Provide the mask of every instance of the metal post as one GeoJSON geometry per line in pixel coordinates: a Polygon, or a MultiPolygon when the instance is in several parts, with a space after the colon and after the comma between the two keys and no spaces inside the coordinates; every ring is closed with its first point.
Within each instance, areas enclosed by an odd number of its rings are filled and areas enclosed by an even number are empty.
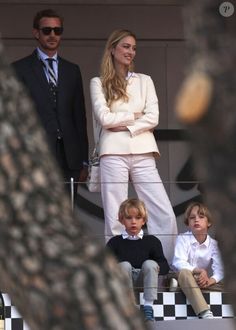
{"type": "Polygon", "coordinates": [[[71,177],[70,182],[71,197],[71,206],[73,212],[74,209],[74,178],[71,177]]]}

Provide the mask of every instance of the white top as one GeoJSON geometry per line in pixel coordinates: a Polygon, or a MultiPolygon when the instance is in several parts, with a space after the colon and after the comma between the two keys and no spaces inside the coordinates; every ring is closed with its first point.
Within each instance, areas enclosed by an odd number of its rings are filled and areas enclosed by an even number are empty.
{"type": "Polygon", "coordinates": [[[143,230],[141,229],[139,233],[138,234],[133,236],[128,234],[126,230],[123,231],[122,234],[121,233],[123,239],[135,240],[142,239],[144,234],[143,230]]]}
{"type": "Polygon", "coordinates": [[[104,95],[101,81],[99,77],[91,78],[90,87],[90,91],[93,110],[95,119],[102,127],[99,146],[99,155],[136,154],[148,153],[152,152],[157,156],[160,154],[152,131],[158,123],[159,119],[159,112],[158,101],[154,85],[150,76],[138,73],[134,73],[128,78],[127,93],[129,98],[128,102],[121,100],[115,101],[109,108],[104,95]],[[112,132],[107,129],[117,127],[119,126],[126,126],[129,131],[116,132],[112,132]],[[135,121],[134,117],[134,112],[141,112],[145,115],[135,121]]]}
{"type": "Polygon", "coordinates": [[[218,282],[223,279],[224,273],[223,266],[219,249],[217,241],[213,239],[208,235],[205,241],[200,245],[190,230],[182,234],[178,235],[176,243],[173,261],[172,263],[174,270],[178,271],[182,269],[187,269],[191,271],[196,268],[201,268],[207,270],[208,276],[214,278],[218,282]]]}

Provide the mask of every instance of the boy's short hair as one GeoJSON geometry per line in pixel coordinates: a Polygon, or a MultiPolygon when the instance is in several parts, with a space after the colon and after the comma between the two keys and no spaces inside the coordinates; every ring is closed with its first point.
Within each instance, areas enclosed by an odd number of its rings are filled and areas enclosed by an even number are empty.
{"type": "Polygon", "coordinates": [[[199,208],[198,213],[204,215],[208,220],[208,224],[211,225],[212,225],[212,216],[208,208],[203,204],[199,202],[194,202],[190,204],[189,205],[186,210],[185,213],[184,217],[184,221],[185,225],[189,226],[189,217],[191,212],[194,207],[198,207],[199,208]]]}
{"type": "Polygon", "coordinates": [[[144,202],[136,198],[129,198],[121,203],[118,214],[118,218],[120,222],[121,222],[123,218],[129,216],[129,210],[132,208],[134,208],[138,210],[138,214],[143,218],[146,223],[148,219],[148,217],[147,210],[145,205],[144,202]]]}

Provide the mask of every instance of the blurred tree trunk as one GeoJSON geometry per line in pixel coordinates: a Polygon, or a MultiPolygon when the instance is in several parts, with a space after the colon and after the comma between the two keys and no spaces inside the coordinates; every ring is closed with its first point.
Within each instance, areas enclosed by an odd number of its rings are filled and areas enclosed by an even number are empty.
{"type": "Polygon", "coordinates": [[[236,265],[235,253],[236,249],[236,222],[235,218],[236,214],[236,68],[236,13],[229,17],[222,16],[219,12],[219,6],[224,1],[208,0],[192,0],[187,7],[184,14],[185,28],[188,41],[190,60],[187,69],[187,77],[177,99],[177,113],[182,121],[187,125],[192,143],[191,147],[194,154],[195,167],[199,180],[204,182],[205,190],[205,199],[211,210],[216,221],[216,232],[222,252],[225,268],[225,287],[232,295],[234,311],[236,315],[236,281],[235,277],[236,265]]]}
{"type": "Polygon", "coordinates": [[[2,44],[0,44],[0,216],[0,267],[1,291],[9,293],[19,311],[32,330],[75,330],[136,329],[144,329],[145,327],[137,309],[132,305],[127,295],[127,286],[115,260],[105,252],[103,247],[91,238],[77,217],[76,212],[72,214],[70,202],[62,183],[62,177],[45,141],[45,136],[33,106],[22,86],[17,81],[5,58],[2,44]]]}

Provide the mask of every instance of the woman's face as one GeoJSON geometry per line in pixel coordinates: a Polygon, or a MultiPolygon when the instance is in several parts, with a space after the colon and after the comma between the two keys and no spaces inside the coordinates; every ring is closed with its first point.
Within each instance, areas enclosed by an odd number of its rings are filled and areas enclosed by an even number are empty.
{"type": "Polygon", "coordinates": [[[131,36],[127,36],[120,40],[116,47],[112,49],[112,53],[114,60],[114,64],[116,68],[122,67],[129,68],[129,67],[133,60],[136,54],[136,43],[135,39],[131,36]]]}

